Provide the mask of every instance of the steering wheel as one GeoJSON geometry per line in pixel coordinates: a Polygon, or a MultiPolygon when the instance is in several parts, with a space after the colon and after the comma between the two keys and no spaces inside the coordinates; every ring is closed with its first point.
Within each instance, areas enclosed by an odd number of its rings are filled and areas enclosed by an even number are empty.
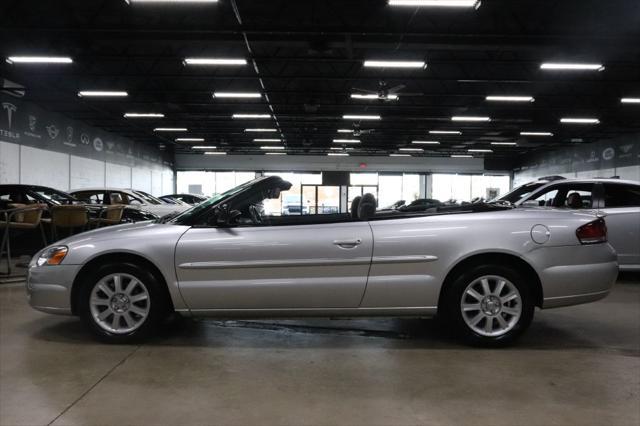
{"type": "Polygon", "coordinates": [[[249,208],[249,212],[253,223],[257,225],[259,225],[263,223],[262,217],[260,213],[258,208],[254,205],[250,205],[249,208]]]}

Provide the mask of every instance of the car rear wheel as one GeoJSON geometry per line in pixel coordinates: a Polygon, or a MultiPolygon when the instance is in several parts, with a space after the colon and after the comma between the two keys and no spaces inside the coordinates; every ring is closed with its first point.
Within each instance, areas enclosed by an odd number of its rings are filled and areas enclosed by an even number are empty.
{"type": "Polygon", "coordinates": [[[138,341],[148,336],[165,316],[167,309],[167,304],[164,297],[157,279],[149,272],[134,264],[110,264],[99,267],[82,288],[80,308],[81,317],[95,335],[102,340],[114,343],[126,343],[138,341]]]}
{"type": "Polygon", "coordinates": [[[447,320],[464,339],[473,344],[492,346],[506,345],[512,342],[528,328],[532,320],[535,307],[530,286],[524,276],[517,270],[508,266],[498,265],[479,265],[461,273],[456,277],[446,292],[444,299],[444,308],[447,320]]]}

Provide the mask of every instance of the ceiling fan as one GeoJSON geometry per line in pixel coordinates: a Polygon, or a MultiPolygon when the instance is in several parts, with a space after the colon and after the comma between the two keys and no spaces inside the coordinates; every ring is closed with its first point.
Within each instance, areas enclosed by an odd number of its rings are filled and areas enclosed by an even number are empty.
{"type": "Polygon", "coordinates": [[[385,80],[380,80],[378,83],[378,89],[375,91],[353,87],[355,88],[352,88],[355,92],[351,94],[351,98],[358,99],[376,99],[380,101],[394,101],[398,100],[399,96],[420,96],[424,94],[420,93],[400,93],[407,86],[404,84],[400,84],[389,88],[385,80]]]}

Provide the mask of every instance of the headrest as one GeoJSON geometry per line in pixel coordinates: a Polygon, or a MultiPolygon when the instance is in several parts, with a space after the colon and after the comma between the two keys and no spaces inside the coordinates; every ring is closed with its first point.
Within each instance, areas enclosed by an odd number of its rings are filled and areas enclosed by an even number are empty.
{"type": "Polygon", "coordinates": [[[358,196],[353,199],[353,200],[351,204],[351,209],[350,211],[352,219],[358,219],[358,210],[362,197],[358,196]]]}
{"type": "Polygon", "coordinates": [[[377,204],[375,197],[372,194],[368,193],[363,195],[358,208],[358,218],[361,220],[367,220],[375,215],[377,204]]]}

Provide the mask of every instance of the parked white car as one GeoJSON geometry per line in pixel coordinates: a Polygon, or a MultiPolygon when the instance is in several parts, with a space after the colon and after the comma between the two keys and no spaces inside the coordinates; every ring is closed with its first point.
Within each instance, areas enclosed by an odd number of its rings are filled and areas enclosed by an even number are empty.
{"type": "Polygon", "coordinates": [[[139,208],[157,215],[161,217],[171,214],[179,213],[190,208],[190,206],[175,204],[169,204],[143,191],[131,189],[109,188],[85,188],[87,189],[75,190],[70,193],[78,199],[88,204],[99,204],[104,205],[121,204],[139,208]]]}

